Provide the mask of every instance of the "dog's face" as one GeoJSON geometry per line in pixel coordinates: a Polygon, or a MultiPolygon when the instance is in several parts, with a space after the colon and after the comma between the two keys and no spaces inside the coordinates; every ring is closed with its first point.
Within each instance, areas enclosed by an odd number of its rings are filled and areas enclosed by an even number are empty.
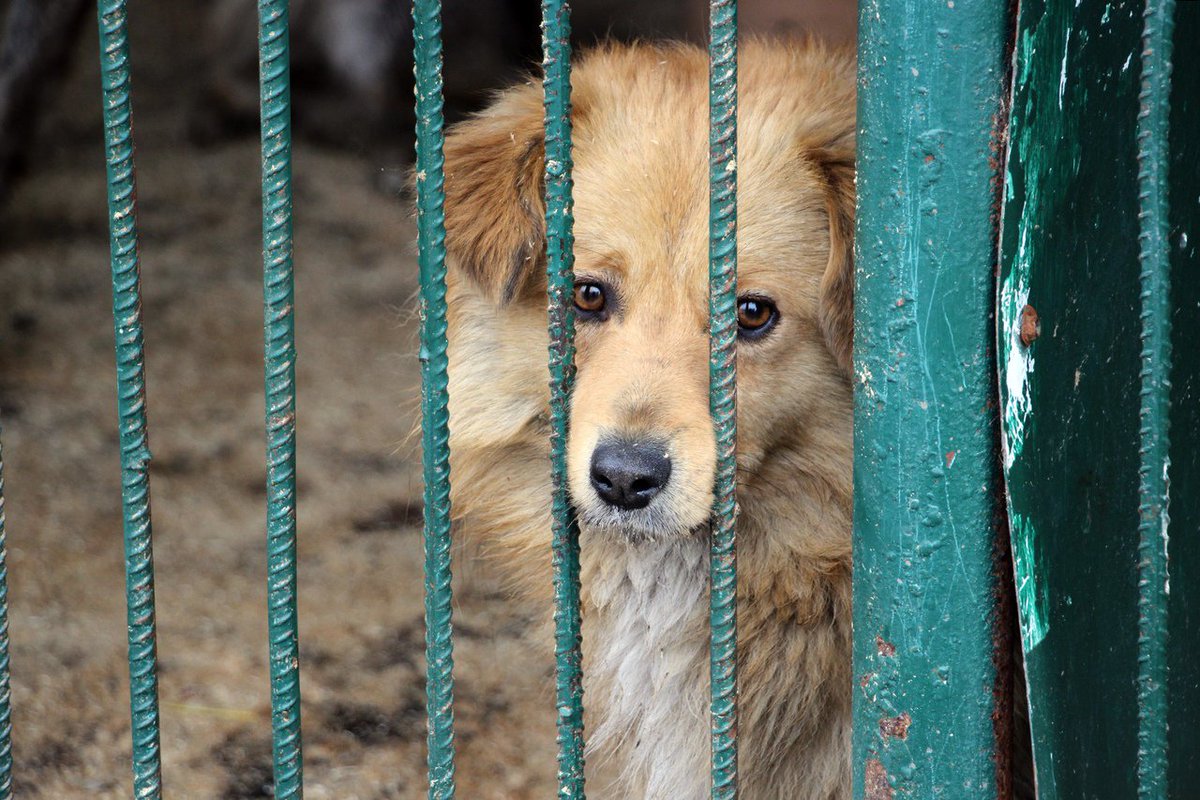
{"type": "MultiPolygon", "coordinates": [[[[697,50],[644,47],[598,51],[584,60],[574,75],[576,386],[571,410],[568,464],[570,492],[584,526],[637,540],[686,535],[708,522],[713,493],[716,444],[709,410],[707,65],[697,50]]],[[[826,396],[843,393],[849,370],[851,310],[850,235],[853,195],[853,103],[844,93],[813,101],[822,86],[822,75],[790,75],[786,65],[759,63],[752,45],[743,56],[738,169],[738,485],[751,485],[774,449],[803,435],[806,421],[819,423],[826,396]]],[[[447,141],[447,232],[453,265],[502,318],[545,319],[540,87],[528,86],[507,92],[489,111],[458,129],[447,141]]]]}

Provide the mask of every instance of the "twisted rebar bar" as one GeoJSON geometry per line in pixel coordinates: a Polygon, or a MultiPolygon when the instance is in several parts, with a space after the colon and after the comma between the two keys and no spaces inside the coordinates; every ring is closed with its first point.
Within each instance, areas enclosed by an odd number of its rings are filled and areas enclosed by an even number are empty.
{"type": "MultiPolygon", "coordinates": [[[[12,796],[11,703],[8,609],[7,539],[4,491],[4,469],[2,440],[0,442],[0,800],[7,800],[12,796]]],[[[0,425],[0,438],[3,429],[0,425]]]]}
{"type": "Polygon", "coordinates": [[[1167,713],[1168,689],[1167,660],[1169,571],[1168,554],[1169,432],[1171,345],[1170,267],[1168,235],[1168,145],[1174,0],[1148,0],[1145,6],[1138,139],[1139,223],[1142,344],[1141,354],[1138,585],[1138,795],[1140,800],[1167,800],[1167,713]]]}
{"type": "Polygon", "coordinates": [[[583,798],[585,794],[581,631],[579,526],[569,498],[566,474],[570,400],[575,376],[574,349],[572,146],[570,63],[570,8],[564,0],[544,0],[542,10],[545,125],[545,180],[549,330],[550,407],[553,529],[552,534],[555,612],[556,690],[559,798],[583,798]]]}
{"type": "Polygon", "coordinates": [[[289,36],[289,0],[258,0],[263,227],[265,377],[267,448],[268,631],[271,690],[275,797],[297,799],[303,796],[303,776],[297,599],[296,526],[296,451],[295,360],[292,214],[289,36]]]}
{"type": "Polygon", "coordinates": [[[140,277],[136,220],[136,196],[126,0],[103,0],[98,5],[108,199],[122,483],[134,789],[136,798],[161,797],[161,771],[153,559],[149,477],[150,455],[147,431],[140,277]]]}
{"type": "Polygon", "coordinates": [[[455,794],[450,495],[450,485],[444,200],[443,111],[441,4],[438,0],[415,0],[413,7],[416,90],[416,179],[420,290],[424,505],[427,731],[430,800],[450,800],[455,794]]]}
{"type": "Polygon", "coordinates": [[[710,359],[710,408],[717,440],[717,463],[711,533],[710,579],[712,797],[716,800],[730,800],[737,796],[736,561],[736,350],[737,328],[736,314],[737,74],[737,0],[713,0],[710,6],[710,359]]]}

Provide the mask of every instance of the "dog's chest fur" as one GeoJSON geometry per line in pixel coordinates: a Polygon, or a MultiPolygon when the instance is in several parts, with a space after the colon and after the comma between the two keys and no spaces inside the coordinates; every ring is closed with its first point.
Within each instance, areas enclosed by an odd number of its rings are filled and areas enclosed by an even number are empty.
{"type": "Polygon", "coordinates": [[[587,677],[589,693],[599,694],[603,717],[590,741],[596,750],[621,753],[624,779],[631,789],[643,789],[645,798],[702,798],[708,795],[709,662],[708,657],[708,545],[702,538],[630,545],[594,536],[584,547],[591,552],[585,582],[594,616],[585,620],[585,646],[589,653],[587,677]]]}

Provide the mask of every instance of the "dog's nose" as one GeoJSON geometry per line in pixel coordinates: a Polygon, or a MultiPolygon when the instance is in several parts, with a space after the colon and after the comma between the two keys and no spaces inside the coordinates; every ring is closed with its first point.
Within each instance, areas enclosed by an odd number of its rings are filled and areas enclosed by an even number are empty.
{"type": "Polygon", "coordinates": [[[602,500],[609,505],[625,510],[645,508],[667,483],[671,472],[671,464],[663,446],[657,443],[637,443],[626,441],[613,441],[600,443],[593,452],[591,464],[591,483],[602,500]]]}

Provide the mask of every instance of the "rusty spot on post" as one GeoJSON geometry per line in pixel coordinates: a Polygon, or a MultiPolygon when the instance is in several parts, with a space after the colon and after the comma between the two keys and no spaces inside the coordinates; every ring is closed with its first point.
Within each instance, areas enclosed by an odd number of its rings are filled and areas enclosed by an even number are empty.
{"type": "Polygon", "coordinates": [[[877,759],[871,759],[866,762],[864,784],[865,800],[893,800],[894,792],[889,782],[886,770],[881,761],[877,759]]]}
{"type": "Polygon", "coordinates": [[[890,657],[894,657],[896,652],[895,645],[887,641],[880,636],[877,636],[875,641],[878,654],[881,656],[890,657]]]}
{"type": "Polygon", "coordinates": [[[897,738],[903,740],[907,738],[909,728],[912,722],[911,716],[906,712],[894,717],[884,717],[879,720],[879,727],[880,733],[885,740],[889,738],[897,738]]]}
{"type": "Polygon", "coordinates": [[[1025,305],[1021,313],[1020,330],[1020,340],[1025,347],[1030,347],[1040,334],[1040,321],[1037,311],[1030,305],[1025,305]]]}

